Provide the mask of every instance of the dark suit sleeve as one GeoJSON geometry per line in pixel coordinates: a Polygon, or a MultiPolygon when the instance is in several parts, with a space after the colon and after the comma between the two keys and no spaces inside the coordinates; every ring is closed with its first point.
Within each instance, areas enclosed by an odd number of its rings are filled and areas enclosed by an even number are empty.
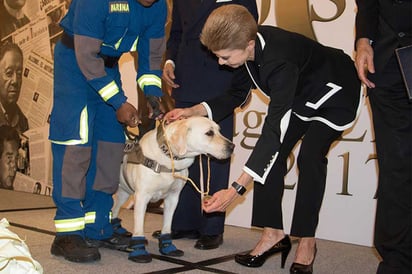
{"type": "Polygon", "coordinates": [[[269,63],[264,66],[272,68],[260,76],[268,82],[270,100],[267,115],[260,136],[245,166],[252,172],[255,180],[259,182],[264,183],[267,176],[271,168],[275,161],[285,134],[289,125],[290,115],[292,115],[292,106],[296,93],[297,83],[299,76],[299,70],[297,66],[291,63],[275,62],[272,64],[269,63]]]}
{"type": "Polygon", "coordinates": [[[182,36],[181,17],[178,12],[179,10],[178,5],[179,1],[173,1],[172,18],[172,22],[169,37],[167,41],[167,47],[165,55],[165,59],[168,60],[174,60],[175,62],[180,42],[181,43],[182,36]]]}
{"type": "Polygon", "coordinates": [[[356,41],[360,38],[368,38],[371,40],[375,40],[377,35],[378,15],[379,17],[378,10],[378,0],[356,0],[357,7],[358,11],[357,11],[355,24],[356,28],[356,41]]]}
{"type": "Polygon", "coordinates": [[[257,22],[258,20],[258,14],[257,5],[255,0],[241,0],[237,2],[239,3],[238,4],[245,6],[253,16],[256,20],[257,22]]]}

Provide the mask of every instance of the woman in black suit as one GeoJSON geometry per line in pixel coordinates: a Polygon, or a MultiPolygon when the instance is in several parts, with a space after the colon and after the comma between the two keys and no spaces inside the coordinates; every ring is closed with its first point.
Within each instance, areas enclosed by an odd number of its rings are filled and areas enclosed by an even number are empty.
{"type": "Polygon", "coordinates": [[[215,10],[209,17],[201,33],[201,42],[217,56],[220,65],[225,65],[237,69],[231,86],[226,94],[189,108],[172,110],[166,116],[167,121],[197,115],[207,115],[218,121],[231,113],[234,109],[245,101],[251,88],[256,87],[270,98],[267,114],[260,136],[238,179],[227,189],[219,191],[203,204],[203,209],[207,212],[224,211],[231,202],[245,191],[245,186],[255,180],[252,225],[264,228],[261,239],[250,253],[235,255],[236,262],[249,267],[260,267],[267,258],[276,253],[282,252],[282,267],[291,248],[290,238],[283,231],[281,203],[283,192],[287,158],[295,144],[303,137],[298,158],[299,176],[291,234],[299,238],[299,242],[294,261],[290,269],[290,273],[311,273],[316,253],[315,232],[325,187],[327,164],[326,156],[332,143],[340,137],[343,131],[353,125],[360,107],[361,87],[353,62],[342,50],[327,47],[296,33],[289,32],[272,26],[258,26],[248,11],[237,5],[229,5],[215,10]]]}

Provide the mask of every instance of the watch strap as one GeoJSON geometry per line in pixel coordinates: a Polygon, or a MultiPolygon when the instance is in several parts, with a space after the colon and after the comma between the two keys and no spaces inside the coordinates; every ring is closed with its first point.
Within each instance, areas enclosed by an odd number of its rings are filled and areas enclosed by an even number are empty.
{"type": "Polygon", "coordinates": [[[235,181],[234,181],[231,186],[234,188],[239,195],[243,195],[246,191],[246,188],[235,181]]]}

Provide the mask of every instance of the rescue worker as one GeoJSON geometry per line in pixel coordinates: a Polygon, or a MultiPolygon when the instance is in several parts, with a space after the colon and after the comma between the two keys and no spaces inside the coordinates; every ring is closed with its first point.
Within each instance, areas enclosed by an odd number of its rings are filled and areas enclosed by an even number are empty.
{"type": "Polygon", "coordinates": [[[161,87],[161,63],[165,45],[165,25],[167,14],[167,5],[165,0],[127,0],[123,1],[105,0],[72,0],[68,11],[60,24],[64,31],[61,39],[56,45],[54,55],[54,103],[51,115],[49,138],[52,142],[53,164],[53,199],[57,208],[54,219],[56,231],[56,236],[51,247],[51,253],[74,262],[86,262],[100,260],[99,246],[125,251],[131,238],[116,231],[120,227],[120,220],[111,220],[112,196],[117,189],[125,139],[124,126],[136,127],[140,122],[140,118],[135,107],[129,103],[122,88],[118,62],[123,53],[137,51],[138,55],[137,83],[153,107],[152,113],[158,114],[159,98],[162,94],[161,87]]]}

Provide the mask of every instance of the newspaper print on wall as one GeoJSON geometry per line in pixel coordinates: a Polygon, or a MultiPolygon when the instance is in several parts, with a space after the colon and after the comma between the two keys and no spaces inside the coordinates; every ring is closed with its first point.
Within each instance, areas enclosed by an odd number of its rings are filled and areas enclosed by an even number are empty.
{"type": "Polygon", "coordinates": [[[52,104],[53,82],[53,49],[62,32],[59,23],[66,12],[71,0],[0,0],[0,7],[0,103],[0,188],[4,188],[45,195],[51,195],[52,190],[51,173],[51,153],[50,144],[48,140],[49,120],[52,104]],[[16,131],[19,138],[14,138],[16,131]]]}

